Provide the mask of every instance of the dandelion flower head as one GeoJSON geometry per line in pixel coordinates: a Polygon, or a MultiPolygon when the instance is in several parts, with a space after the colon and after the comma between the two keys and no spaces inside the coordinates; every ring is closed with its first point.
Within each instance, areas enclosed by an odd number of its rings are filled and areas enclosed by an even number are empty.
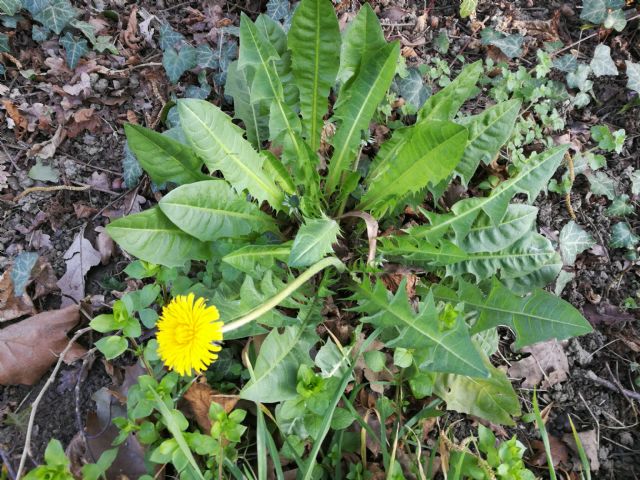
{"type": "Polygon", "coordinates": [[[206,370],[208,366],[218,358],[217,352],[222,349],[216,342],[221,342],[223,338],[222,328],[223,322],[219,320],[219,312],[215,306],[206,306],[203,298],[195,299],[194,293],[186,295],[177,296],[167,305],[163,309],[162,314],[157,324],[158,330],[157,334],[158,352],[161,359],[170,370],[174,370],[181,375],[190,375],[193,370],[198,373],[206,370]]]}

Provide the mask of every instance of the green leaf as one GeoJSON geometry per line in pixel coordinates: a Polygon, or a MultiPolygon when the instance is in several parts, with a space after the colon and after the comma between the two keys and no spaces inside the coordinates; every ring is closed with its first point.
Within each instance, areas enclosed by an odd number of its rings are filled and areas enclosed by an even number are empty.
{"type": "Polygon", "coordinates": [[[627,23],[626,17],[624,11],[620,9],[610,10],[609,11],[603,25],[606,29],[612,28],[619,32],[623,31],[627,23]]]}
{"type": "Polygon", "coordinates": [[[173,48],[179,47],[183,45],[186,41],[184,36],[180,33],[173,30],[170,24],[165,22],[162,22],[159,29],[159,44],[160,48],[164,51],[173,48]]]}
{"type": "Polygon", "coordinates": [[[70,69],[75,69],[81,57],[89,51],[87,41],[73,36],[67,31],[64,36],[59,39],[60,43],[65,50],[67,63],[70,69]]]}
{"type": "Polygon", "coordinates": [[[417,68],[409,68],[407,72],[407,76],[403,78],[398,76],[393,80],[392,88],[396,93],[404,99],[406,103],[410,105],[417,110],[423,106],[425,102],[431,94],[431,90],[426,87],[422,76],[417,68]]]}
{"type": "Polygon", "coordinates": [[[52,0],[38,12],[32,16],[33,18],[47,28],[58,34],[60,34],[64,28],[70,21],[76,17],[77,11],[68,0],[52,0]]]}
{"type": "Polygon", "coordinates": [[[23,251],[16,256],[11,272],[11,279],[13,284],[13,288],[15,296],[21,296],[25,293],[25,289],[30,277],[33,268],[39,256],[34,252],[25,252],[23,251]]]}
{"type": "Polygon", "coordinates": [[[290,7],[289,0],[269,0],[266,7],[268,16],[276,21],[283,20],[289,15],[290,7]]]}
{"type": "Polygon", "coordinates": [[[640,237],[637,236],[626,222],[620,222],[612,226],[611,236],[611,240],[609,245],[613,248],[622,248],[633,249],[640,241],[640,237]]]}
{"type": "Polygon", "coordinates": [[[457,263],[470,257],[467,253],[454,244],[446,240],[442,240],[436,245],[430,244],[422,239],[411,235],[399,235],[395,236],[384,236],[380,238],[379,251],[387,260],[396,259],[399,263],[430,269],[437,266],[442,266],[457,263]]]}
{"type": "Polygon", "coordinates": [[[120,323],[116,321],[114,315],[110,314],[102,314],[95,317],[91,320],[89,325],[92,329],[102,333],[118,330],[120,327],[120,323]]]}
{"type": "Polygon", "coordinates": [[[300,93],[300,108],[303,119],[302,125],[305,130],[305,137],[314,152],[318,150],[323,126],[323,117],[327,111],[329,93],[335,82],[339,65],[340,41],[340,31],[334,7],[330,0],[302,0],[296,8],[288,35],[288,46],[292,53],[292,69],[296,84],[300,93]]]}
{"type": "Polygon", "coordinates": [[[611,51],[610,47],[600,43],[595,49],[593,58],[590,63],[590,66],[595,76],[598,77],[610,75],[615,76],[618,74],[617,68],[611,57],[610,51],[611,51]]]}
{"type": "Polygon", "coordinates": [[[620,217],[624,217],[633,214],[635,210],[634,206],[629,203],[630,198],[627,194],[623,194],[613,200],[612,204],[607,208],[606,213],[607,216],[620,217]]]}
{"type": "Polygon", "coordinates": [[[309,354],[309,350],[317,338],[315,331],[304,326],[296,326],[294,327],[285,327],[282,334],[276,329],[271,331],[262,344],[254,369],[255,378],[250,380],[240,393],[240,398],[257,402],[268,403],[280,402],[296,397],[297,374],[300,364],[312,364],[309,354]]]}
{"type": "Polygon", "coordinates": [[[360,70],[361,66],[366,63],[366,59],[372,54],[385,46],[386,42],[380,23],[374,11],[369,3],[365,3],[360,9],[354,19],[350,22],[345,31],[341,49],[338,80],[344,84],[360,70]]]}
{"type": "Polygon", "coordinates": [[[507,425],[515,425],[512,416],[519,416],[521,412],[519,399],[505,373],[489,364],[487,366],[490,374],[490,378],[475,378],[458,375],[444,375],[436,381],[435,393],[447,403],[447,409],[476,416],[492,422],[507,425]]]}
{"type": "Polygon", "coordinates": [[[79,30],[89,41],[92,44],[96,43],[97,40],[95,34],[95,27],[91,24],[87,22],[79,20],[71,20],[70,25],[79,30]]]}
{"type": "Polygon", "coordinates": [[[125,124],[125,132],[130,150],[134,153],[141,166],[147,172],[155,184],[160,185],[166,182],[172,182],[180,185],[204,180],[210,178],[201,172],[202,161],[196,156],[193,150],[166,135],[161,134],[139,125],[125,124]]]}
{"type": "Polygon", "coordinates": [[[368,210],[375,209],[385,210],[390,207],[409,194],[419,191],[429,184],[434,185],[445,179],[450,175],[462,156],[467,139],[468,132],[465,128],[450,122],[431,121],[433,122],[421,122],[411,129],[411,134],[403,143],[393,157],[388,157],[389,165],[378,165],[375,170],[377,177],[367,177],[368,189],[362,200],[359,208],[368,210]]]}
{"type": "Polygon", "coordinates": [[[17,11],[21,9],[22,5],[20,0],[0,0],[0,13],[6,15],[11,16],[15,15],[17,11]]]}
{"type": "Polygon", "coordinates": [[[367,314],[362,321],[384,329],[383,337],[392,339],[385,344],[393,348],[398,347],[428,351],[431,362],[425,366],[427,370],[483,377],[487,375],[487,371],[482,365],[481,359],[471,340],[464,321],[459,315],[453,328],[440,328],[438,314],[431,294],[420,304],[417,314],[409,302],[406,292],[404,278],[395,295],[388,292],[380,280],[373,287],[367,278],[353,287],[354,295],[352,299],[358,300],[358,306],[353,310],[367,314]]]}
{"type": "MultiPolygon", "coordinates": [[[[62,466],[68,469],[70,462],[66,455],[61,443],[55,439],[51,439],[48,444],[45,450],[44,457],[45,461],[48,466],[62,466]]],[[[47,474],[44,478],[48,478],[47,474]]]]}
{"type": "Polygon", "coordinates": [[[282,56],[286,54],[287,50],[287,36],[283,28],[282,24],[277,21],[268,15],[260,14],[256,19],[255,24],[258,29],[268,40],[279,55],[282,56]]]}
{"type": "Polygon", "coordinates": [[[112,448],[103,452],[95,464],[87,464],[83,465],[81,471],[83,480],[99,480],[104,475],[116,458],[118,453],[118,448],[112,448]]]}
{"type": "Polygon", "coordinates": [[[239,194],[246,189],[249,193],[260,201],[267,200],[274,209],[279,209],[282,203],[283,195],[272,179],[268,178],[262,170],[264,160],[242,136],[241,130],[231,122],[231,118],[214,105],[202,100],[192,99],[183,99],[178,101],[178,110],[182,127],[195,153],[201,157],[211,172],[219,170],[239,194]]]}
{"type": "Polygon", "coordinates": [[[250,86],[252,83],[255,73],[255,69],[249,65],[243,69],[238,69],[238,62],[234,61],[228,66],[227,79],[225,86],[225,93],[233,97],[234,103],[234,116],[244,122],[247,138],[255,148],[261,149],[262,145],[269,137],[269,109],[270,103],[267,101],[251,101],[250,86]]]}
{"type": "Polygon", "coordinates": [[[9,39],[8,35],[4,34],[0,34],[0,53],[3,52],[10,52],[9,39]]]}
{"type": "Polygon", "coordinates": [[[469,17],[473,14],[475,14],[478,0],[462,0],[460,7],[460,16],[463,18],[469,17]]]}
{"type": "Polygon", "coordinates": [[[440,215],[424,211],[432,225],[412,228],[408,230],[415,235],[424,237],[433,243],[453,229],[458,240],[465,236],[469,231],[480,212],[484,211],[494,223],[498,223],[504,216],[507,210],[510,199],[517,193],[526,193],[531,204],[539,193],[548,183],[563,159],[568,146],[558,146],[531,157],[524,163],[519,173],[514,177],[498,185],[488,197],[479,197],[460,200],[452,206],[453,214],[444,214],[440,215]]]}
{"type": "Polygon", "coordinates": [[[197,65],[197,53],[195,48],[189,45],[183,45],[178,52],[173,48],[167,48],[163,54],[162,63],[170,82],[174,84],[178,82],[183,73],[196,67],[197,65]]]}
{"type": "Polygon", "coordinates": [[[605,21],[610,9],[618,9],[624,7],[624,0],[584,0],[580,18],[596,24],[601,24],[605,21]]]}
{"type": "Polygon", "coordinates": [[[465,236],[461,237],[458,241],[458,245],[468,253],[489,252],[496,252],[504,249],[518,240],[527,233],[531,231],[536,220],[539,208],[523,204],[510,204],[505,215],[499,223],[494,225],[486,214],[481,213],[473,226],[465,236]]]}
{"type": "Polygon", "coordinates": [[[442,121],[451,120],[459,110],[463,103],[477,92],[476,84],[483,71],[482,61],[477,61],[465,67],[453,81],[443,89],[436,94],[430,97],[418,112],[418,122],[438,120],[442,121]]]}
{"type": "Polygon", "coordinates": [[[447,275],[458,277],[466,273],[472,273],[478,281],[491,277],[499,271],[501,278],[512,278],[521,276],[539,269],[555,256],[555,251],[550,241],[539,233],[530,232],[505,249],[495,252],[478,252],[469,254],[468,259],[447,266],[447,275]]]}
{"type": "Polygon", "coordinates": [[[510,138],[520,111],[521,100],[510,100],[498,104],[477,115],[463,118],[461,122],[469,131],[469,138],[461,160],[456,167],[456,171],[460,176],[464,185],[468,184],[475,172],[480,162],[488,164],[497,156],[501,147],[510,138]]]}
{"type": "Polygon", "coordinates": [[[616,199],[616,180],[615,180],[603,171],[598,171],[594,173],[587,172],[586,175],[590,184],[590,189],[593,194],[606,196],[610,200],[616,199]]]}
{"type": "Polygon", "coordinates": [[[472,329],[473,334],[502,325],[512,328],[516,335],[515,348],[519,349],[525,346],[554,338],[559,340],[592,332],[591,326],[576,308],[560,298],[544,290],[536,289],[529,295],[522,297],[516,295],[494,278],[489,295],[485,297],[480,289],[475,286],[460,279],[457,293],[445,287],[436,286],[433,293],[436,299],[450,302],[457,301],[463,302],[467,312],[475,311],[479,313],[479,317],[472,329]]]}
{"type": "Polygon", "coordinates": [[[337,129],[332,141],[335,149],[329,165],[325,189],[328,194],[333,193],[340,182],[342,175],[352,168],[361,140],[362,131],[368,129],[371,120],[376,108],[382,100],[392,81],[399,52],[399,44],[395,42],[383,47],[372,55],[364,65],[350,84],[341,90],[337,101],[334,107],[334,119],[340,121],[340,125],[337,129]]]}
{"type": "Polygon", "coordinates": [[[524,36],[520,34],[505,35],[504,33],[496,31],[490,28],[485,28],[481,33],[482,41],[483,45],[491,45],[498,48],[509,58],[515,58],[521,56],[522,52],[522,45],[524,40],[524,36]]]}
{"type": "Polygon", "coordinates": [[[627,84],[627,88],[636,92],[640,94],[640,63],[636,63],[626,60],[625,62],[626,68],[626,72],[628,79],[627,84]]]}
{"type": "Polygon", "coordinates": [[[167,219],[158,208],[154,207],[144,212],[120,218],[107,225],[107,232],[122,248],[132,255],[148,262],[170,267],[177,266],[183,266],[187,260],[196,259],[204,260],[208,257],[206,245],[181,230],[167,219]]]}
{"type": "Polygon", "coordinates": [[[223,257],[222,261],[232,266],[236,269],[248,274],[254,273],[259,267],[265,270],[269,269],[278,261],[286,262],[291,252],[291,245],[247,245],[228,254],[223,257]]]}
{"type": "Polygon", "coordinates": [[[332,246],[336,241],[339,230],[339,224],[334,220],[326,217],[324,218],[307,220],[300,228],[291,247],[291,250],[287,264],[291,267],[301,267],[310,265],[321,259],[328,253],[334,250],[332,246]]]}
{"type": "Polygon", "coordinates": [[[132,188],[136,186],[142,175],[143,171],[136,157],[131,150],[127,142],[125,142],[124,151],[124,155],[122,160],[123,174],[125,185],[128,188],[132,188]]]}
{"type": "Polygon", "coordinates": [[[127,339],[117,335],[113,335],[101,339],[95,342],[95,345],[98,349],[104,355],[107,360],[110,360],[115,358],[122,354],[128,348],[128,343],[127,339]]]}
{"type": "Polygon", "coordinates": [[[29,170],[28,174],[29,178],[35,180],[54,183],[58,181],[59,174],[59,170],[49,165],[44,165],[38,158],[35,165],[29,170]]]}
{"type": "Polygon", "coordinates": [[[275,224],[272,218],[260,210],[258,206],[234,192],[226,181],[219,179],[192,183],[178,187],[167,194],[159,203],[159,207],[169,220],[185,232],[204,242],[226,237],[236,237],[246,235],[253,232],[262,233],[269,230],[276,230],[275,224]]]}
{"type": "Polygon", "coordinates": [[[565,225],[560,232],[559,243],[560,249],[565,265],[573,265],[578,254],[595,245],[596,243],[592,236],[572,220],[565,225]]]}

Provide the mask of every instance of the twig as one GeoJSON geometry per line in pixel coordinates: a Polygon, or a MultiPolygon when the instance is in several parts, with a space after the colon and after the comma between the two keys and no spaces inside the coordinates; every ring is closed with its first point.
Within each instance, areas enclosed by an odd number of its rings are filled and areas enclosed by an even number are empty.
{"type": "Polygon", "coordinates": [[[84,191],[89,189],[92,187],[89,185],[78,186],[56,185],[58,186],[41,187],[37,186],[35,187],[31,187],[26,189],[15,197],[14,200],[16,202],[25,196],[31,193],[36,192],[47,192],[64,190],[79,191],[84,191]]]}
{"type": "Polygon", "coordinates": [[[640,402],[640,393],[632,391],[617,385],[607,380],[601,378],[591,371],[586,371],[585,377],[595,383],[610,389],[614,391],[618,391],[625,396],[633,399],[640,402]]]}
{"type": "Polygon", "coordinates": [[[571,204],[571,189],[575,180],[575,176],[574,165],[572,157],[570,154],[567,154],[567,161],[569,173],[569,177],[571,184],[565,198],[566,206],[569,214],[573,221],[577,222],[577,218],[571,204]]]}
{"type": "Polygon", "coordinates": [[[1,458],[4,465],[6,467],[7,473],[10,479],[14,480],[16,478],[15,473],[13,470],[8,453],[4,449],[0,448],[0,458],[1,458]]]}
{"type": "Polygon", "coordinates": [[[64,358],[78,338],[87,332],[91,331],[91,327],[85,327],[84,329],[78,330],[61,353],[53,370],[40,392],[32,404],[32,408],[30,414],[27,429],[24,448],[22,453],[18,470],[16,476],[16,480],[20,480],[30,449],[30,442],[33,431],[33,427],[37,410],[40,403],[50,385],[52,384],[63,362],[64,358]]]}

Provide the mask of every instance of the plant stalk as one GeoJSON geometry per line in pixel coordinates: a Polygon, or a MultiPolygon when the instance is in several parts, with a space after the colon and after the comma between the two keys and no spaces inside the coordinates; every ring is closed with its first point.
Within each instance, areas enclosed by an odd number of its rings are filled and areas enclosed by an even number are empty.
{"type": "Polygon", "coordinates": [[[247,324],[263,315],[283,301],[310,279],[317,273],[328,267],[332,266],[341,271],[344,269],[343,263],[335,257],[327,257],[314,264],[299,276],[285,288],[266,302],[252,310],[245,315],[223,326],[222,330],[223,334],[237,329],[247,324]]]}

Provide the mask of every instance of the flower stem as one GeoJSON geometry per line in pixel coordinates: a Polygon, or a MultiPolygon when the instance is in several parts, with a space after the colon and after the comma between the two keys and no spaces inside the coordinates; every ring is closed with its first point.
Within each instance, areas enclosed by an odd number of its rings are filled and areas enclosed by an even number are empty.
{"type": "Polygon", "coordinates": [[[344,269],[343,263],[335,257],[327,257],[314,264],[311,267],[301,274],[281,291],[266,302],[252,310],[243,316],[223,326],[222,332],[225,333],[235,330],[247,324],[263,315],[287,298],[317,273],[331,265],[340,271],[344,269]]]}

